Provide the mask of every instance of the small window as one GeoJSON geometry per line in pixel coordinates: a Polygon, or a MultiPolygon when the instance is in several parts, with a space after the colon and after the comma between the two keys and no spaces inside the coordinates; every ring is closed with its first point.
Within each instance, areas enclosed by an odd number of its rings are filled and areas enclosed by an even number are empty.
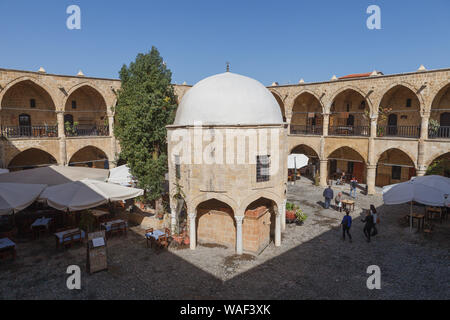
{"type": "Polygon", "coordinates": [[[77,108],[77,104],[75,100],[73,100],[72,103],[72,109],[76,109],[77,108]]]}
{"type": "Polygon", "coordinates": [[[392,179],[395,180],[400,180],[401,178],[401,167],[399,166],[392,166],[392,179]]]}
{"type": "Polygon", "coordinates": [[[265,155],[263,156],[257,156],[257,172],[256,174],[257,182],[262,182],[269,181],[270,179],[270,155],[265,155]]]}
{"type": "Polygon", "coordinates": [[[175,155],[175,160],[174,158],[175,165],[175,169],[176,179],[180,179],[181,177],[181,172],[180,157],[179,155],[175,155]]]}
{"type": "Polygon", "coordinates": [[[347,104],[346,107],[347,112],[351,111],[350,110],[350,104],[347,104]]]}
{"type": "Polygon", "coordinates": [[[408,108],[412,106],[412,99],[407,99],[406,102],[406,107],[408,107],[408,108]]]}
{"type": "Polygon", "coordinates": [[[30,108],[36,108],[36,100],[34,99],[30,99],[30,108]]]}
{"type": "Polygon", "coordinates": [[[366,106],[366,104],[365,100],[363,100],[360,105],[360,108],[358,109],[364,110],[366,106]]]}

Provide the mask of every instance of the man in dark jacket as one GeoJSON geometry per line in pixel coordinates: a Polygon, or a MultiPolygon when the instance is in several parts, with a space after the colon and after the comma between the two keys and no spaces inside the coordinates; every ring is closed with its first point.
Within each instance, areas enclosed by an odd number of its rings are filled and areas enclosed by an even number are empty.
{"type": "Polygon", "coordinates": [[[352,242],[352,238],[350,233],[350,229],[352,224],[352,218],[350,215],[350,211],[349,209],[345,209],[346,214],[343,218],[341,223],[343,231],[343,238],[342,238],[345,242],[345,234],[347,233],[350,242],[352,242]]]}
{"type": "Polygon", "coordinates": [[[325,204],[324,206],[327,210],[330,206],[330,203],[334,196],[334,193],[330,186],[328,186],[328,188],[324,190],[323,195],[325,199],[325,204]]]}
{"type": "Polygon", "coordinates": [[[363,230],[367,240],[367,242],[370,242],[370,239],[373,227],[374,227],[374,221],[373,217],[370,212],[371,211],[367,211],[365,219],[360,220],[363,222],[365,222],[365,225],[363,230]]]}

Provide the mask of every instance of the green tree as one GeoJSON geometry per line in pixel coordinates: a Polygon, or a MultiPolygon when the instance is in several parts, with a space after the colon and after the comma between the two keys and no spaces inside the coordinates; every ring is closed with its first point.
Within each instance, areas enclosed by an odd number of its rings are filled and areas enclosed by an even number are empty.
{"type": "Polygon", "coordinates": [[[115,111],[115,119],[116,123],[114,132],[120,143],[121,149],[120,158],[126,161],[133,176],[138,180],[138,187],[148,190],[145,196],[146,200],[155,200],[161,198],[163,191],[164,178],[167,171],[167,149],[166,126],[173,123],[177,106],[175,93],[171,81],[172,73],[166,66],[157,49],[153,46],[151,51],[145,54],[139,53],[134,61],[128,67],[124,65],[120,71],[121,88],[118,94],[118,101],[115,111]]]}

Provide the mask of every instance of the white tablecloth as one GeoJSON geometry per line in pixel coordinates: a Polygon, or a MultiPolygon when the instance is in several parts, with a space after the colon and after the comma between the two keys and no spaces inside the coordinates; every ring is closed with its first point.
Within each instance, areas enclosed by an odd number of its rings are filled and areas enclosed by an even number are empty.
{"type": "Polygon", "coordinates": [[[10,240],[11,239],[6,238],[2,238],[1,240],[0,238],[0,249],[2,249],[10,247],[15,247],[15,243],[10,240]]]}
{"type": "Polygon", "coordinates": [[[111,231],[112,225],[115,224],[123,222],[125,222],[125,226],[128,227],[128,223],[121,219],[116,220],[107,222],[101,224],[105,229],[107,231],[111,231]]]}
{"type": "Polygon", "coordinates": [[[50,221],[53,220],[50,218],[39,218],[35,220],[31,226],[33,229],[33,227],[44,226],[48,229],[50,221]]]}
{"type": "Polygon", "coordinates": [[[147,239],[149,237],[155,238],[153,239],[158,240],[161,236],[165,235],[165,232],[158,230],[156,230],[152,233],[147,233],[146,235],[147,239]]]}

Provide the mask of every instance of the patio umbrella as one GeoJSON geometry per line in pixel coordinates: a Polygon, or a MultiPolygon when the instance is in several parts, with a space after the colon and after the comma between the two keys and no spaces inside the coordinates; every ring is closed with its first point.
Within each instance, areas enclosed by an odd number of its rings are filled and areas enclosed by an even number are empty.
{"type": "Polygon", "coordinates": [[[123,165],[112,169],[110,171],[108,182],[122,185],[123,186],[131,186],[131,184],[133,180],[130,170],[127,165],[123,165]]]}
{"type": "Polygon", "coordinates": [[[384,203],[389,205],[400,204],[409,202],[411,203],[410,210],[410,227],[412,231],[412,202],[414,201],[425,205],[441,207],[450,205],[449,199],[450,189],[450,178],[434,175],[429,176],[414,177],[410,180],[405,182],[387,186],[383,188],[383,197],[384,203]]]}
{"type": "Polygon", "coordinates": [[[288,169],[299,169],[305,167],[308,163],[309,159],[306,155],[302,154],[290,154],[288,157],[288,169]]]}
{"type": "Polygon", "coordinates": [[[46,200],[49,206],[62,211],[78,211],[97,207],[110,201],[122,201],[143,195],[144,191],[141,189],[132,188],[95,180],[86,179],[79,181],[71,182],[56,186],[48,187],[41,194],[40,199],[46,200]]]}
{"type": "Polygon", "coordinates": [[[46,185],[40,184],[31,184],[9,183],[0,183],[0,215],[7,215],[15,213],[22,210],[26,208],[30,205],[38,198],[41,193],[46,187],[46,185]]]}

